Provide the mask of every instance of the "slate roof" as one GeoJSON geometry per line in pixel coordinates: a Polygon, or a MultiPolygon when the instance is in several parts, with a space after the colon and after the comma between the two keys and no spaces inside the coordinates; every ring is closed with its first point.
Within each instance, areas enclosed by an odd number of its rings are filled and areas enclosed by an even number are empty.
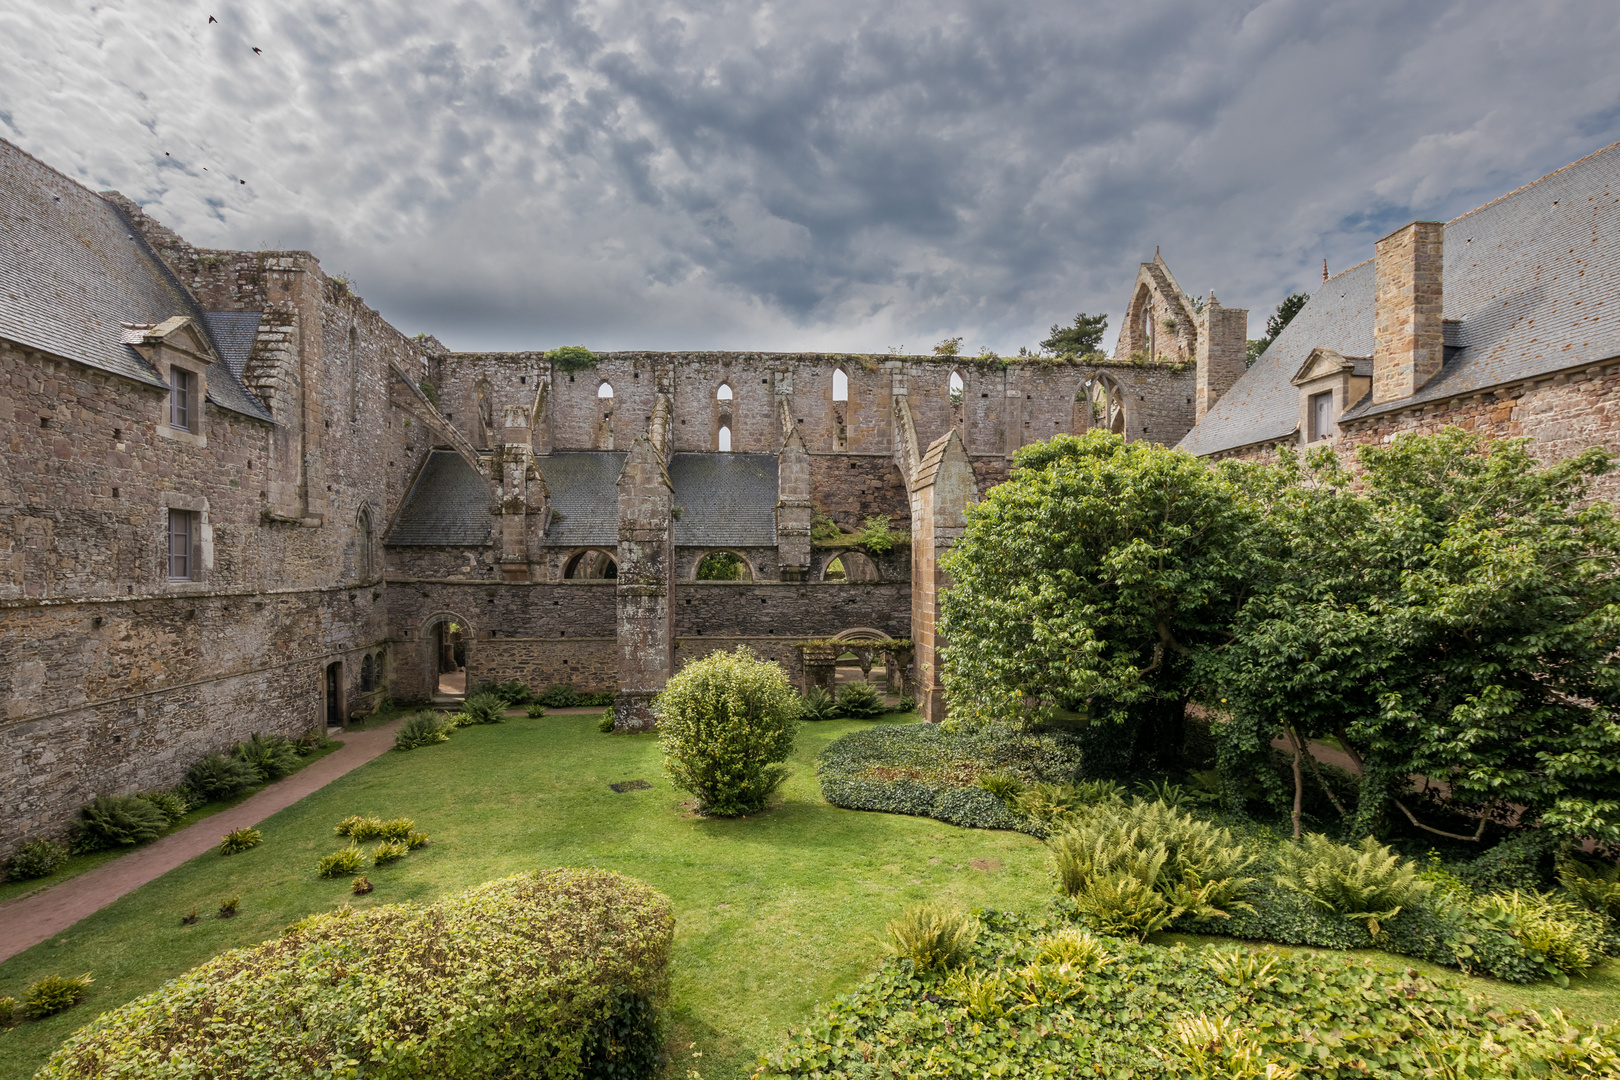
{"type": "Polygon", "coordinates": [[[623,451],[557,453],[535,459],[549,489],[554,516],[544,541],[546,546],[567,547],[595,546],[614,549],[618,540],[618,495],[617,484],[626,456],[623,451]]]}
{"type": "MultiPolygon", "coordinates": [[[[1456,325],[1447,327],[1448,356],[1440,374],[1414,396],[1373,406],[1368,398],[1345,415],[1347,420],[1484,389],[1620,356],[1620,145],[1616,143],[1447,223],[1444,233],[1443,314],[1456,325]]],[[[1372,355],[1375,267],[1371,259],[1324,283],[1271,347],[1179,444],[1193,453],[1208,454],[1287,436],[1298,428],[1298,391],[1288,381],[1312,348],[1324,344],[1349,357],[1372,355]]]]}
{"type": "Polygon", "coordinates": [[[683,507],[681,518],[675,523],[674,541],[677,546],[730,547],[772,547],[776,546],[775,509],[778,499],[779,466],[776,455],[729,453],[679,453],[672,455],[669,470],[676,505],[683,507]]]}
{"type": "MultiPolygon", "coordinates": [[[[175,315],[191,316],[207,329],[201,310],[114,205],[0,138],[0,337],[154,386],[166,386],[154,368],[120,339],[122,323],[158,324],[175,315]]],[[[237,373],[210,373],[208,399],[223,407],[269,421],[270,413],[240,382],[237,373]]]]}
{"type": "Polygon", "coordinates": [[[451,450],[434,450],[429,455],[386,540],[386,544],[398,546],[485,546],[491,542],[491,499],[484,481],[460,454],[451,450]]]}

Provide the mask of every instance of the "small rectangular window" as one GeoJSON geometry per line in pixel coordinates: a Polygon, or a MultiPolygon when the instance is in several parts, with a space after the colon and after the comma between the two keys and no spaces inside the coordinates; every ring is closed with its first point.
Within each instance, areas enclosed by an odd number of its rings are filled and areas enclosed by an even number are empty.
{"type": "Polygon", "coordinates": [[[1310,440],[1315,441],[1333,436],[1334,430],[1334,422],[1332,401],[1333,393],[1329,391],[1314,395],[1310,399],[1310,419],[1311,423],[1310,440]]]}
{"type": "Polygon", "coordinates": [[[195,377],[193,373],[175,367],[171,371],[171,427],[191,431],[192,411],[192,399],[195,382],[195,377]]]}
{"type": "Polygon", "coordinates": [[[193,573],[193,545],[192,541],[194,512],[172,509],[168,513],[168,576],[171,581],[192,580],[193,573]]]}

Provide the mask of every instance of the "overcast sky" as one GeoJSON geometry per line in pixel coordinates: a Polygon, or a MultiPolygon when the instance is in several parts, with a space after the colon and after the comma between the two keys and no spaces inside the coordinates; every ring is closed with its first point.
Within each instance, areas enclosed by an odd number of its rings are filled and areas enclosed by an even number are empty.
{"type": "Polygon", "coordinates": [[[1284,294],[1369,257],[1376,238],[1414,217],[1448,219],[1620,137],[1620,5],[1611,0],[1352,0],[1141,0],[1104,4],[954,0],[634,3],[318,0],[0,0],[0,135],[95,189],[118,188],[199,246],[309,248],[404,332],[431,331],[453,348],[740,348],[926,352],[941,337],[963,335],[965,348],[1015,351],[1081,310],[1110,312],[1109,348],[1138,265],[1159,247],[1184,289],[1250,308],[1251,337],[1284,294]]]}

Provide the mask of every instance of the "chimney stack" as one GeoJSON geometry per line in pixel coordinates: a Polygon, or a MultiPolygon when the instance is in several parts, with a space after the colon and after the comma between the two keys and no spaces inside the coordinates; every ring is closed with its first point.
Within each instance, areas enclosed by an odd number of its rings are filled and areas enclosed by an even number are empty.
{"type": "Polygon", "coordinates": [[[1376,243],[1375,345],[1372,395],[1374,405],[1411,397],[1441,371],[1444,352],[1443,329],[1443,222],[1417,221],[1395,231],[1376,243]]]}
{"type": "Polygon", "coordinates": [[[1212,291],[1203,310],[1196,318],[1197,339],[1195,351],[1195,423],[1201,423],[1214,404],[1229,391],[1246,370],[1247,330],[1247,309],[1222,308],[1212,291]]]}

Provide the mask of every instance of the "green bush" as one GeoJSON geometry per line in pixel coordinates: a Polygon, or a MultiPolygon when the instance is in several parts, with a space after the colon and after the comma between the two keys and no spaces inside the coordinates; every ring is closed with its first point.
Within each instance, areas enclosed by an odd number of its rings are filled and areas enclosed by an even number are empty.
{"type": "Polygon", "coordinates": [[[417,831],[411,831],[404,837],[404,841],[409,850],[415,850],[426,845],[429,841],[427,834],[417,831]]]}
{"type": "Polygon", "coordinates": [[[210,755],[194,763],[185,774],[182,787],[195,796],[194,802],[201,804],[233,797],[246,789],[264,781],[265,776],[245,761],[223,755],[210,755]]]}
{"type": "Polygon", "coordinates": [[[233,830],[222,837],[220,852],[222,856],[228,856],[246,851],[263,843],[263,836],[260,830],[251,827],[233,830]]]}
{"type": "Polygon", "coordinates": [[[1555,838],[1537,830],[1524,830],[1508,837],[1477,857],[1456,867],[1456,875],[1474,890],[1483,893],[1519,890],[1542,891],[1555,886],[1555,838]]]}
{"type": "Polygon", "coordinates": [[[493,692],[483,692],[468,697],[463,703],[461,714],[466,717],[466,721],[458,721],[458,726],[504,723],[505,717],[506,702],[501,696],[493,692]]]}
{"type": "Polygon", "coordinates": [[[857,719],[869,719],[883,714],[887,710],[873,685],[863,681],[846,683],[839,691],[837,698],[837,710],[839,715],[857,719]]]}
{"type": "Polygon", "coordinates": [[[1353,957],[1280,953],[1237,964],[1213,948],[1164,947],[1110,940],[1091,968],[1049,951],[1050,921],[989,912],[969,963],[949,977],[920,973],[894,958],[853,991],[821,1007],[782,1049],[761,1058],[759,1080],[867,1080],[874,1077],[1093,1076],[1142,1077],[1265,1077],[1264,1063],[1325,1080],[1373,1076],[1594,1077],[1620,1075],[1620,1034],[1610,1025],[1579,1029],[1554,1011],[1542,1015],[1498,1008],[1470,995],[1456,981],[1383,966],[1353,957]],[[1206,1054],[1202,1066],[1189,1051],[1196,1046],[1206,1054]],[[1197,1026],[1198,1015],[1225,1018],[1197,1026]]]}
{"type": "Polygon", "coordinates": [[[537,702],[531,702],[526,706],[525,713],[528,718],[538,718],[543,717],[546,713],[546,706],[537,702]]]}
{"type": "Polygon", "coordinates": [[[579,695],[569,684],[552,684],[541,694],[537,695],[535,699],[541,704],[549,708],[565,708],[576,707],[584,704],[579,695]]]}
{"type": "Polygon", "coordinates": [[[1023,831],[1043,835],[1029,820],[1010,809],[1002,799],[977,786],[976,779],[987,772],[1008,772],[1027,784],[1051,780],[1072,780],[1078,772],[1079,758],[1072,740],[1048,735],[1030,735],[999,728],[970,729],[921,723],[886,725],[849,733],[832,742],[823,752],[816,768],[823,796],[831,804],[848,808],[925,816],[961,826],[1023,831]]]}
{"type": "Polygon", "coordinates": [[[676,786],[698,797],[703,812],[720,816],[733,816],[759,810],[788,774],[782,763],[792,751],[798,720],[798,701],[780,665],[760,659],[744,646],[731,653],[717,652],[690,663],[670,679],[653,703],[666,773],[676,786]]]}
{"type": "Polygon", "coordinates": [[[1513,890],[1482,897],[1477,906],[1488,915],[1495,915],[1508,923],[1513,934],[1534,960],[1542,965],[1546,975],[1567,986],[1567,974],[1584,974],[1596,960],[1603,928],[1601,920],[1576,904],[1549,895],[1513,890]]]}
{"type": "Polygon", "coordinates": [[[838,717],[839,713],[836,699],[822,686],[813,686],[808,693],[801,696],[799,700],[801,719],[812,722],[830,720],[838,717]]]}
{"type": "Polygon", "coordinates": [[[1419,866],[1394,854],[1370,835],[1354,847],[1335,843],[1322,834],[1310,833],[1298,844],[1286,844],[1277,851],[1278,871],[1274,878],[1279,886],[1305,895],[1324,911],[1365,922],[1371,935],[1379,935],[1381,922],[1398,915],[1404,906],[1425,899],[1433,889],[1418,877],[1419,866]]]}
{"type": "Polygon", "coordinates": [[[1585,909],[1613,920],[1620,920],[1620,864],[1607,864],[1595,865],[1582,860],[1571,858],[1559,863],[1558,880],[1566,892],[1585,909]]]}
{"type": "Polygon", "coordinates": [[[317,864],[317,874],[323,878],[331,878],[358,874],[365,866],[365,856],[357,844],[352,843],[347,847],[333,852],[321,858],[317,864]]]}
{"type": "Polygon", "coordinates": [[[45,838],[38,838],[21,845],[5,864],[5,877],[9,880],[29,880],[49,876],[62,867],[70,856],[68,847],[45,838]]]}
{"type": "Polygon", "coordinates": [[[409,855],[410,847],[402,840],[385,840],[374,850],[372,858],[374,866],[383,866],[397,861],[409,855]]]}
{"type": "Polygon", "coordinates": [[[394,750],[405,751],[448,741],[453,725],[433,711],[423,711],[406,718],[396,730],[394,750]]]}
{"type": "Polygon", "coordinates": [[[579,706],[611,706],[615,704],[616,694],[611,691],[601,691],[597,692],[585,692],[577,695],[579,706]]]}
{"type": "Polygon", "coordinates": [[[365,817],[357,815],[353,815],[341,820],[334,827],[335,835],[345,837],[356,836],[356,829],[365,829],[367,821],[377,821],[378,819],[365,817]]]}
{"type": "Polygon", "coordinates": [[[979,931],[979,923],[971,914],[952,907],[932,904],[919,904],[906,909],[899,918],[887,924],[888,946],[892,954],[910,959],[917,971],[941,971],[960,966],[968,960],[979,931]]]}
{"type": "Polygon", "coordinates": [[[616,724],[616,719],[613,711],[611,708],[604,711],[597,722],[598,730],[603,733],[611,733],[615,730],[616,724]]]}
{"type": "Polygon", "coordinates": [[[1229,917],[1232,910],[1249,910],[1241,895],[1255,879],[1241,875],[1256,861],[1232,835],[1229,830],[1156,802],[1095,804],[1047,841],[1060,889],[1090,923],[1103,932],[1141,937],[1183,917],[1195,921],[1229,917]]]}
{"type": "Polygon", "coordinates": [[[81,808],[74,848],[86,852],[121,846],[129,846],[146,843],[156,839],[169,824],[167,816],[153,804],[134,795],[97,796],[95,800],[81,808]]]}
{"type": "Polygon", "coordinates": [[[300,754],[295,744],[280,736],[255,733],[250,739],[235,746],[232,751],[233,757],[249,766],[264,778],[275,779],[289,774],[299,767],[300,754]]]}
{"type": "Polygon", "coordinates": [[[14,1023],[19,1012],[19,1003],[15,998],[8,996],[0,996],[0,1026],[10,1026],[14,1023]]]}
{"type": "Polygon", "coordinates": [[[171,826],[178,823],[191,809],[189,801],[181,793],[174,791],[137,792],[138,797],[151,803],[163,813],[171,826]]]}
{"type": "Polygon", "coordinates": [[[975,781],[976,785],[1006,802],[1010,802],[1018,797],[1024,790],[1024,782],[1014,774],[1002,771],[994,771],[982,774],[975,781]]]}
{"type": "Polygon", "coordinates": [[[379,822],[375,835],[388,840],[402,841],[415,830],[415,823],[413,819],[400,817],[379,822]]]}
{"type": "Polygon", "coordinates": [[[87,973],[76,977],[46,976],[29,985],[24,993],[21,1004],[22,1013],[28,1019],[39,1020],[66,1010],[82,1001],[94,979],[87,973]]]}
{"type": "Polygon", "coordinates": [[[493,685],[487,689],[500,698],[506,706],[511,707],[523,706],[530,702],[533,694],[527,685],[519,680],[509,680],[509,681],[493,685]]]}
{"type": "Polygon", "coordinates": [[[364,842],[384,836],[385,823],[376,816],[352,816],[343,820],[334,828],[337,835],[347,836],[358,842],[364,842]]]}
{"type": "Polygon", "coordinates": [[[639,882],[600,870],[556,870],[493,881],[424,906],[396,905],[310,916],[273,941],[223,954],[145,996],[102,1015],[69,1037],[38,1075],[40,1080],[125,1077],[158,1080],[208,1076],[260,1080],[289,1077],[532,1077],[547,1080],[596,1076],[639,1080],[655,1076],[663,1034],[657,1017],[666,986],[673,927],[668,901],[639,882]]]}

